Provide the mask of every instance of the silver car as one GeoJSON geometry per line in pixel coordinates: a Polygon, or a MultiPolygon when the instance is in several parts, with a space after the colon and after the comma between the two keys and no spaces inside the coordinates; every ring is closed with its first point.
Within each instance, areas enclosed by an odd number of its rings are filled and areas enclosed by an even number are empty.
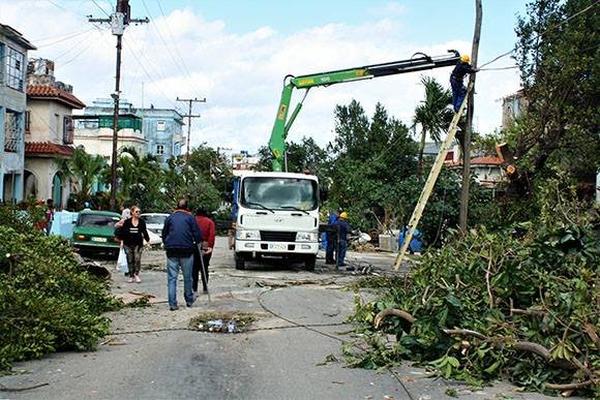
{"type": "Polygon", "coordinates": [[[170,214],[164,213],[144,213],[139,216],[144,220],[146,224],[147,230],[161,237],[163,227],[166,219],[170,214]]]}

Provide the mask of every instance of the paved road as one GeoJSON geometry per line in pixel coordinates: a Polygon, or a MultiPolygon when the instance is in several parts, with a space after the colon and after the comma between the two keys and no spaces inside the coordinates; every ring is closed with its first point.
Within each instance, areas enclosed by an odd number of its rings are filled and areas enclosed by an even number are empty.
{"type": "MultiPolygon", "coordinates": [[[[293,267],[251,265],[248,271],[235,271],[232,256],[225,248],[226,240],[219,237],[211,269],[211,302],[203,295],[192,307],[170,312],[166,303],[166,283],[164,253],[155,250],[145,253],[141,284],[129,284],[117,273],[113,274],[112,288],[115,294],[126,294],[131,291],[150,293],[156,296],[151,307],[126,309],[110,314],[113,335],[110,342],[100,345],[97,352],[55,354],[40,360],[19,363],[14,368],[25,373],[0,378],[0,383],[9,387],[23,387],[47,382],[47,386],[20,392],[0,392],[0,399],[218,399],[435,399],[450,398],[445,394],[448,387],[457,390],[461,399],[546,399],[541,395],[517,393],[510,385],[500,385],[473,393],[465,386],[427,378],[424,370],[407,366],[397,368],[393,372],[345,368],[341,351],[342,342],[351,340],[345,320],[352,311],[353,294],[343,289],[345,285],[358,277],[347,273],[340,273],[319,263],[314,274],[293,267]],[[243,334],[225,334],[191,331],[186,329],[191,318],[206,310],[219,311],[244,311],[252,313],[259,319],[243,334]]],[[[391,255],[374,254],[364,255],[349,253],[350,262],[371,264],[380,269],[389,269],[393,259],[391,255]]],[[[183,302],[181,281],[178,301],[183,302]]]]}

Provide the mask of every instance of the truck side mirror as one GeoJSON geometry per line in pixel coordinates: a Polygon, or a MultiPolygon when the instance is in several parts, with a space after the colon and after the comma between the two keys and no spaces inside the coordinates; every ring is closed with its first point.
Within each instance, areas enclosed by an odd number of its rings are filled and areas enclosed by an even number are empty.
{"type": "Polygon", "coordinates": [[[328,191],[326,189],[320,188],[319,193],[320,201],[323,202],[327,201],[328,197],[328,191]]]}

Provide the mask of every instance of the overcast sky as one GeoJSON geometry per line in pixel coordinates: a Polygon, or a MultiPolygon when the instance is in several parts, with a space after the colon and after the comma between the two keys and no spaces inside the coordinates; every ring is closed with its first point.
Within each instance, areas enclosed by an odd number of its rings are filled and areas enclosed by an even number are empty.
{"type": "MultiPolygon", "coordinates": [[[[132,17],[150,17],[150,24],[128,27],[124,36],[121,94],[136,106],[183,107],[175,98],[206,97],[207,102],[195,105],[194,112],[202,115],[192,123],[192,146],[204,142],[215,147],[254,151],[268,142],[278,104],[284,75],[298,75],[405,59],[418,51],[433,55],[443,55],[448,48],[470,53],[474,19],[474,0],[385,1],[375,0],[305,0],[296,2],[249,0],[131,0],[132,17]]],[[[0,0],[0,23],[7,24],[18,30],[39,49],[28,56],[54,59],[56,79],[74,85],[74,93],[87,104],[100,97],[107,98],[114,89],[115,37],[111,35],[108,26],[88,23],[85,16],[104,17],[112,12],[115,1],[97,0],[0,0]]],[[[333,138],[335,104],[346,104],[356,98],[371,115],[377,102],[381,102],[390,114],[408,124],[424,94],[418,80],[425,74],[435,77],[447,87],[450,68],[398,75],[370,80],[312,89],[288,139],[295,142],[303,136],[312,137],[322,146],[333,138]]],[[[524,14],[524,2],[519,0],[484,0],[484,16],[479,58],[481,64],[512,48],[515,41],[514,28],[517,13],[524,14]]],[[[482,71],[477,77],[475,127],[483,133],[492,132],[501,124],[501,98],[519,89],[518,71],[511,69],[500,71],[482,71]]],[[[505,57],[489,67],[513,66],[513,60],[505,57]]]]}

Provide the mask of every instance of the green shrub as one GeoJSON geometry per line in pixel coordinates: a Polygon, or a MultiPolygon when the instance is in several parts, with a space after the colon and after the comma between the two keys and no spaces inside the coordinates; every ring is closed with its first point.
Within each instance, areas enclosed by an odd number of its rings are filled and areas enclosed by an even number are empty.
{"type": "Polygon", "coordinates": [[[483,228],[473,230],[464,237],[457,235],[439,249],[428,252],[413,269],[405,282],[395,281],[383,291],[377,300],[365,303],[358,298],[354,318],[360,331],[370,337],[372,350],[365,354],[349,354],[352,363],[361,366],[377,367],[382,365],[381,360],[415,360],[435,367],[441,376],[462,379],[477,385],[505,375],[516,384],[535,390],[544,390],[546,383],[562,384],[586,380],[585,372],[572,366],[578,362],[600,375],[600,349],[589,330],[600,334],[600,241],[596,223],[584,218],[582,213],[564,212],[565,218],[543,219],[507,231],[490,232],[483,228]],[[396,335],[398,342],[393,346],[373,345],[382,334],[372,327],[375,314],[386,308],[397,308],[408,312],[417,319],[413,324],[392,316],[383,321],[383,332],[396,335]],[[549,360],[518,348],[517,342],[533,342],[549,350],[549,360]],[[442,330],[457,328],[475,330],[486,337],[482,339],[467,334],[449,335],[442,330]],[[526,315],[518,310],[528,310],[526,315]]]}
{"type": "MultiPolygon", "coordinates": [[[[107,284],[87,274],[77,263],[70,244],[60,237],[48,236],[26,226],[29,220],[14,220],[12,226],[0,225],[0,370],[9,368],[14,361],[37,358],[54,351],[67,350],[92,350],[100,337],[108,334],[109,320],[102,313],[116,308],[119,304],[110,294],[107,284]]],[[[5,223],[11,214],[5,209],[0,212],[1,223],[5,223]]]]}

